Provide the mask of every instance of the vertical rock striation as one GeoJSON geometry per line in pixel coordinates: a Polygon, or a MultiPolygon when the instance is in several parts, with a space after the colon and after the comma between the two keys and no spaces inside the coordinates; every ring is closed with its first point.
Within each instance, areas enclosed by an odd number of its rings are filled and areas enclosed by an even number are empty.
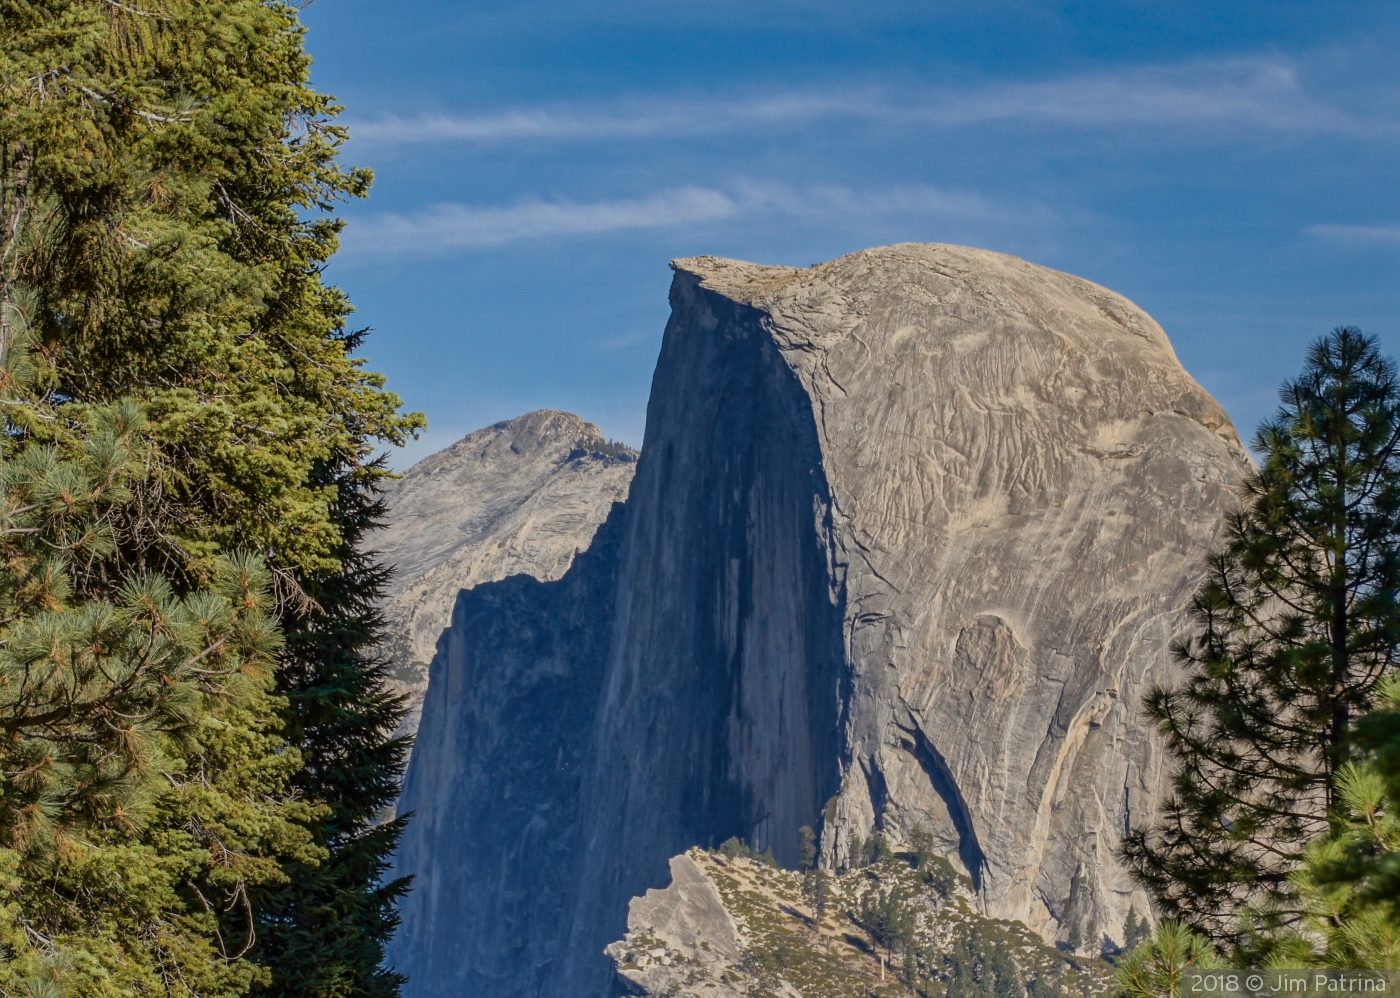
{"type": "Polygon", "coordinates": [[[523,574],[461,592],[433,663],[427,699],[399,809],[414,815],[396,858],[396,873],[415,875],[415,887],[402,906],[403,925],[390,947],[389,962],[413,974],[405,994],[417,996],[553,994],[562,980],[558,960],[576,898],[576,827],[580,804],[582,765],[605,665],[618,541],[626,518],[619,503],[562,579],[544,582],[523,574]]]}
{"type": "Polygon", "coordinates": [[[624,932],[628,898],[667,884],[670,856],[738,834],[792,863],[798,825],[819,826],[824,860],[837,865],[876,830],[899,842],[922,825],[971,878],[986,914],[1023,920],[1051,940],[1118,938],[1131,905],[1146,908],[1112,855],[1121,831],[1149,818],[1165,782],[1160,748],[1139,709],[1144,691],[1171,668],[1167,644],[1185,628],[1185,609],[1247,460],[1223,411],[1180,367],[1161,328],[1128,301],[1086,281],[987,251],[937,245],[905,245],[865,251],[807,270],[702,258],[676,261],[670,321],[653,383],[645,443],[628,501],[559,581],[508,580],[464,593],[438,653],[404,803],[420,814],[406,838],[399,869],[420,877],[394,957],[413,978],[408,995],[605,995],[613,980],[603,947],[624,932]]]}
{"type": "Polygon", "coordinates": [[[713,847],[732,835],[747,839],[788,865],[795,864],[799,826],[818,825],[823,806],[839,790],[845,758],[842,709],[849,699],[843,648],[843,593],[820,441],[808,393],[766,325],[767,313],[742,300],[709,292],[681,262],[671,293],[673,311],[654,376],[643,453],[628,504],[631,515],[620,561],[610,655],[593,737],[581,825],[580,891],[563,977],[582,987],[577,994],[602,994],[612,970],[601,949],[620,934],[626,898],[667,882],[669,858],[695,844],[713,847]]]}

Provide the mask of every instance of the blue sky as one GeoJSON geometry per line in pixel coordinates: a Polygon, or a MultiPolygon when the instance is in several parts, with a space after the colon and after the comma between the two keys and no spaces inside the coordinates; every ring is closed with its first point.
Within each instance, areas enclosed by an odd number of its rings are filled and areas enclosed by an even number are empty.
{"type": "Polygon", "coordinates": [[[980,245],[1080,275],[1129,296],[1162,322],[1187,369],[1227,407],[1244,437],[1273,409],[1278,383],[1298,370],[1307,341],[1340,323],[1357,324],[1400,351],[1400,3],[976,2],[690,0],[469,3],[318,0],[304,11],[317,86],[340,97],[354,137],[345,159],[377,171],[371,198],[346,207],[346,243],[329,272],[358,305],[357,323],[375,327],[365,352],[410,406],[429,414],[430,434],[394,460],[401,467],[485,424],[546,405],[580,413],[613,437],[640,444],[650,378],[667,313],[668,259],[706,253],[802,267],[869,246],[912,240],[980,245]]]}

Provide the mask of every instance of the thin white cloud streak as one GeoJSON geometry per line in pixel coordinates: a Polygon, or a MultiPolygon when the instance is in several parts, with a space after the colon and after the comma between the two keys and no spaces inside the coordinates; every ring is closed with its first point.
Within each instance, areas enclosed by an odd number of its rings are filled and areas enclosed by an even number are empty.
{"type": "Polygon", "coordinates": [[[659,337],[659,331],[652,329],[643,330],[639,329],[630,332],[593,341],[592,346],[596,351],[608,353],[616,352],[659,337]]]}
{"type": "Polygon", "coordinates": [[[911,185],[872,190],[860,190],[838,185],[814,185],[799,187],[784,183],[746,180],[736,184],[736,198],[746,211],[756,214],[771,212],[801,218],[849,217],[853,218],[907,215],[966,220],[998,220],[1045,223],[1057,220],[1058,216],[1044,207],[1025,209],[1002,205],[974,192],[950,191],[930,185],[911,185]]]}
{"type": "Polygon", "coordinates": [[[1368,246],[1400,244],[1400,225],[1378,226],[1333,225],[1320,224],[1311,226],[1307,229],[1307,233],[1329,242],[1353,246],[1368,246]]]}
{"type": "Polygon", "coordinates": [[[565,201],[526,200],[508,207],[484,207],[445,203],[407,215],[387,213],[351,221],[342,240],[345,252],[351,255],[414,254],[453,248],[479,248],[539,237],[583,235],[629,229],[666,227],[728,218],[739,209],[725,194],[706,188],[688,187],[657,193],[644,198],[579,204],[565,201]]]}
{"type": "Polygon", "coordinates": [[[431,254],[456,249],[482,248],[527,240],[601,235],[625,230],[654,229],[720,222],[742,215],[751,219],[775,214],[812,221],[908,217],[1004,222],[1042,227],[1056,223],[1058,216],[1044,207],[1015,208],[999,205],[976,193],[947,191],[926,184],[869,191],[826,185],[798,188],[783,183],[740,181],[728,192],[710,188],[689,187],[653,193],[645,197],[588,203],[532,199],[501,208],[444,203],[412,214],[387,213],[350,221],[342,240],[346,257],[431,254]]]}
{"type": "Polygon", "coordinates": [[[743,129],[780,129],[826,119],[862,119],[893,124],[956,127],[1003,122],[1091,129],[1154,128],[1238,137],[1240,128],[1255,133],[1315,134],[1374,131],[1380,126],[1320,101],[1306,93],[1295,66],[1282,60],[1230,59],[1171,67],[1145,67],[1032,83],[997,84],[973,88],[939,88],[917,92],[796,93],[733,101],[664,102],[632,99],[608,105],[560,105],[473,116],[427,114],[414,117],[393,116],[350,124],[353,137],[362,142],[404,144],[447,141],[486,145],[525,141],[599,141],[699,135],[743,129]]]}

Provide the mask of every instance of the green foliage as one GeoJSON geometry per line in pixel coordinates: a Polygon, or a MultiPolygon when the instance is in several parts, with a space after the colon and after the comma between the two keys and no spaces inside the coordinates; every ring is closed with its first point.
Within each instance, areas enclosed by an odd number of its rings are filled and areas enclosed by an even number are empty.
{"type": "Polygon", "coordinates": [[[799,964],[804,954],[791,938],[780,938],[770,946],[751,946],[743,952],[738,968],[751,978],[758,988],[758,994],[765,996],[771,995],[776,996],[784,993],[783,982],[784,973],[799,964]]]}
{"type": "Polygon", "coordinates": [[[719,848],[720,854],[730,859],[739,858],[752,858],[753,852],[745,841],[737,837],[731,837],[723,842],[719,848]]]}
{"type": "Polygon", "coordinates": [[[888,954],[901,953],[915,942],[916,914],[912,903],[917,895],[907,886],[896,884],[885,889],[875,888],[862,895],[855,919],[888,954]]]}
{"type": "Polygon", "coordinates": [[[1125,934],[1124,950],[1131,951],[1141,944],[1151,932],[1151,926],[1146,918],[1139,920],[1136,908],[1132,908],[1125,923],[1124,936],[1125,934]]]}
{"type": "Polygon", "coordinates": [[[830,876],[819,867],[808,868],[803,877],[802,888],[803,897],[812,909],[818,926],[824,921],[830,908],[831,896],[830,876]]]}
{"type": "MultiPolygon", "coordinates": [[[[801,873],[779,870],[739,857],[728,860],[696,850],[689,854],[714,884],[727,911],[744,926],[747,948],[742,965],[719,970],[709,977],[697,967],[686,968],[690,985],[717,978],[735,991],[752,984],[751,994],[782,995],[797,991],[812,998],[847,998],[852,995],[945,997],[948,992],[1036,998],[1098,994],[1106,980],[1106,969],[1089,961],[1078,960],[1048,946],[1023,924],[984,918],[960,892],[943,894],[907,861],[881,863],[838,875],[818,868],[801,873]],[[798,906],[813,906],[819,896],[825,910],[815,924],[798,906]]],[[[628,947],[646,949],[645,930],[627,934],[628,947]]]]}
{"type": "Polygon", "coordinates": [[[1374,340],[1346,327],[1313,344],[1303,375],[1283,387],[1281,410],[1256,436],[1261,469],[1246,482],[1246,507],[1227,521],[1227,543],[1194,603],[1198,634],[1175,650],[1188,671],[1184,685],[1151,693],[1147,711],[1162,726],[1179,771],[1159,829],[1136,829],[1124,842],[1125,859],[1167,917],[1181,918],[1221,943],[1238,947],[1301,924],[1306,912],[1293,878],[1309,840],[1324,834],[1349,752],[1349,722],[1369,710],[1377,681],[1394,667],[1400,626],[1400,390],[1393,363],[1379,353],[1374,340]]]}
{"type": "Polygon", "coordinates": [[[1183,998],[1183,975],[1190,968],[1210,969],[1222,966],[1223,960],[1208,939],[1179,920],[1167,920],[1159,924],[1154,932],[1119,963],[1111,998],[1183,998]]]}
{"type": "Polygon", "coordinates": [[[940,896],[947,897],[960,887],[972,890],[971,880],[957,872],[950,861],[938,851],[931,833],[921,825],[915,825],[908,835],[908,845],[912,848],[908,852],[896,854],[901,858],[907,860],[918,873],[920,883],[932,887],[940,896]]]}
{"type": "Polygon", "coordinates": [[[175,994],[241,995],[266,972],[245,957],[253,936],[250,890],[286,880],[283,863],[316,864],[323,856],[306,828],[323,810],[285,791],[301,760],[278,736],[280,699],[271,690],[276,632],[266,615],[268,574],[256,561],[222,561],[215,588],[180,599],[160,576],[130,581],[111,605],[94,601],[25,618],[5,630],[6,655],[24,649],[31,703],[46,699],[58,708],[43,717],[6,710],[15,733],[3,760],[7,781],[21,791],[3,799],[4,847],[0,851],[0,937],[10,958],[0,963],[0,988],[22,991],[39,974],[61,995],[175,994]],[[45,654],[23,636],[34,625],[46,629],[45,654]],[[51,748],[42,764],[35,765],[35,742],[51,748]]]}
{"type": "Polygon", "coordinates": [[[1075,918],[1073,909],[1068,898],[1066,898],[1062,908],[1063,921],[1069,926],[1066,938],[1066,944],[1070,952],[1079,953],[1084,947],[1084,935],[1079,921],[1075,918]]]}
{"type": "Polygon", "coordinates": [[[327,805],[323,817],[311,827],[317,843],[329,853],[319,864],[292,866],[288,883],[267,888],[258,899],[259,922],[257,957],[275,973],[265,992],[283,997],[351,994],[371,998],[395,995],[403,978],[382,968],[383,945],[399,922],[395,904],[408,888],[407,880],[381,881],[406,819],[379,820],[396,798],[409,747],[409,739],[392,737],[405,712],[404,698],[387,693],[384,681],[388,663],[377,650],[383,624],[379,608],[390,573],[364,551],[364,534],[377,525],[383,511],[372,477],[361,469],[343,468],[327,475],[341,495],[334,510],[344,541],[339,570],[306,578],[305,587],[317,605],[289,629],[279,678],[289,701],[287,738],[304,760],[291,785],[304,795],[327,805]]]}
{"type": "Polygon", "coordinates": [[[848,864],[850,869],[861,869],[879,863],[886,862],[895,858],[895,854],[882,833],[876,830],[866,839],[856,839],[849,855],[848,864]]]}
{"type": "Polygon", "coordinates": [[[802,826],[799,830],[798,836],[799,844],[799,870],[804,871],[810,870],[816,865],[817,855],[816,834],[810,826],[802,826]]]}
{"type": "Polygon", "coordinates": [[[639,453],[635,449],[620,441],[608,439],[588,443],[589,452],[606,457],[612,457],[635,461],[639,453]]]}
{"type": "Polygon", "coordinates": [[[264,611],[267,574],[258,563],[223,561],[214,590],[178,599],[165,578],[153,576],[130,579],[112,603],[94,600],[20,619],[6,631],[0,658],[0,727],[6,734],[1,751],[0,843],[41,867],[76,839],[107,825],[132,831],[145,824],[166,777],[193,744],[210,696],[246,706],[266,683],[279,637],[264,611]]]}
{"type": "Polygon", "coordinates": [[[308,86],[309,61],[293,4],[255,0],[0,0],[0,418],[0,722],[9,736],[0,748],[0,991],[83,995],[241,995],[258,986],[283,994],[392,994],[398,982],[376,968],[400,886],[375,883],[400,825],[369,826],[401,767],[404,747],[388,738],[399,716],[367,651],[377,620],[366,607],[380,578],[362,556],[356,496],[385,472],[366,461],[376,441],[399,442],[422,425],[353,354],[361,335],[345,332],[349,302],[320,279],[340,225],[322,213],[367,189],[369,173],[337,166],[336,105],[308,86]]]}
{"type": "Polygon", "coordinates": [[[1025,993],[1020,976],[1003,943],[982,926],[974,924],[960,928],[943,959],[944,971],[947,981],[945,998],[1021,998],[1025,993]]]}
{"type": "Polygon", "coordinates": [[[1280,934],[1271,939],[1273,962],[1296,966],[1351,967],[1400,967],[1400,807],[1400,680],[1392,676],[1378,690],[1379,708],[1358,724],[1360,746],[1371,752],[1342,766],[1337,780],[1338,800],[1329,834],[1309,844],[1302,867],[1292,876],[1308,915],[1300,931],[1280,934]]]}
{"type": "Polygon", "coordinates": [[[927,858],[918,868],[921,882],[930,886],[941,896],[948,898],[959,886],[971,891],[971,881],[965,876],[958,873],[946,857],[935,855],[927,858]]]}
{"type": "MultiPolygon", "coordinates": [[[[334,570],[333,492],[311,481],[316,464],[359,453],[368,437],[398,441],[422,420],[398,415],[398,399],[346,352],[342,329],[350,307],[342,293],[321,283],[320,269],[336,248],[339,223],[314,214],[367,190],[369,173],[339,168],[334,156],[346,133],[332,122],[337,106],[307,85],[309,63],[294,6],[253,0],[162,0],[149,10],[98,0],[5,0],[0,5],[0,200],[5,210],[0,226],[0,360],[22,339],[45,397],[92,402],[139,401],[150,420],[156,459],[141,484],[141,513],[124,525],[136,559],[162,558],[179,569],[237,547],[272,552],[283,567],[334,570]]],[[[12,408],[9,417],[40,438],[46,436],[41,417],[12,408]]]]}
{"type": "Polygon", "coordinates": [[[722,843],[718,851],[728,858],[741,858],[750,859],[777,869],[777,863],[772,853],[771,847],[760,853],[743,840],[736,837],[732,837],[722,843]]]}
{"type": "Polygon", "coordinates": [[[932,835],[922,824],[914,826],[908,836],[908,843],[912,848],[910,857],[915,869],[925,868],[934,858],[942,858],[937,851],[932,835]]]}

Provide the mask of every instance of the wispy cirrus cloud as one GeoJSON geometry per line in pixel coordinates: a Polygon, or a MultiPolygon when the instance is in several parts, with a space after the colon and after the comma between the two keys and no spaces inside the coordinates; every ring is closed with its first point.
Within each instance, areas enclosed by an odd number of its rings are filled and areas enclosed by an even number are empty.
{"type": "Polygon", "coordinates": [[[597,141],[712,134],[725,131],[799,127],[812,121],[845,118],[949,128],[1004,122],[1089,129],[1162,128],[1219,137],[1249,132],[1304,134],[1355,132],[1378,127],[1307,93],[1296,65],[1279,59],[1236,58],[1171,66],[1155,66],[1077,75],[1054,80],[904,91],[876,90],[774,94],[741,100],[669,101],[627,99],[608,104],[547,106],[476,115],[429,114],[410,117],[390,116],[351,124],[356,140],[378,143],[462,142],[486,145],[525,141],[597,141]]]}
{"type": "Polygon", "coordinates": [[[1354,246],[1400,245],[1400,225],[1387,225],[1371,226],[1318,224],[1307,228],[1306,233],[1332,243],[1354,246]]]}
{"type": "Polygon", "coordinates": [[[478,206],[448,203],[407,214],[385,213],[351,221],[342,240],[347,255],[421,254],[455,248],[477,248],[548,236],[573,236],[629,229],[656,228],[721,219],[731,216],[739,209],[733,200],[716,189],[686,187],[637,198],[584,203],[527,199],[508,206],[478,206]]]}
{"type": "Polygon", "coordinates": [[[481,248],[528,240],[599,235],[626,230],[657,229],[720,222],[739,216],[752,219],[775,215],[810,221],[910,217],[1018,223],[1041,227],[1055,223],[1059,216],[1042,206],[1005,206],[974,192],[949,191],[929,185],[910,185],[868,190],[832,185],[797,185],[745,179],[724,190],[694,186],[649,193],[640,197],[582,203],[531,198],[506,206],[439,204],[418,212],[380,214],[350,221],[343,237],[344,251],[348,257],[433,254],[456,249],[481,248]]]}

